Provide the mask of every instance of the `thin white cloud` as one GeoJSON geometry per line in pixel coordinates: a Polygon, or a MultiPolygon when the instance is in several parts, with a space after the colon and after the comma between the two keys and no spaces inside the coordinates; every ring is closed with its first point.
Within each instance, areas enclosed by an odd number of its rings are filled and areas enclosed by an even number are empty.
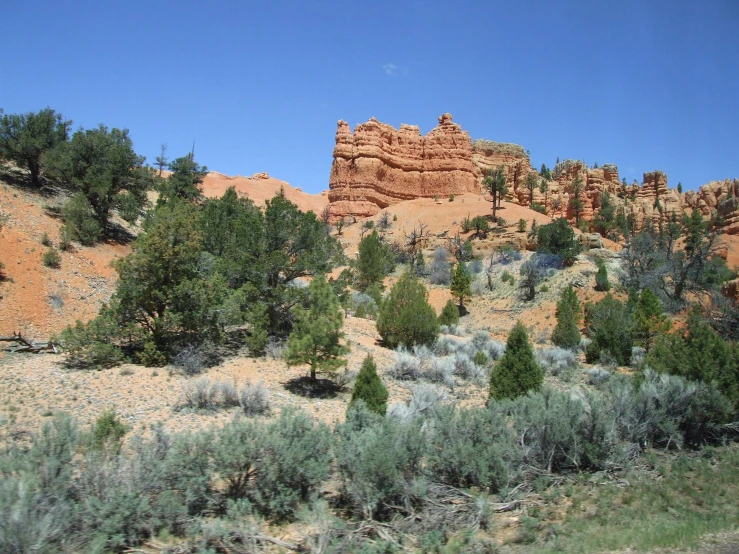
{"type": "Polygon", "coordinates": [[[393,63],[387,63],[382,66],[383,70],[387,76],[394,76],[397,74],[399,67],[393,63]]]}
{"type": "Polygon", "coordinates": [[[401,67],[391,62],[382,65],[382,69],[387,77],[391,77],[400,76],[408,76],[408,69],[404,67],[401,67]]]}

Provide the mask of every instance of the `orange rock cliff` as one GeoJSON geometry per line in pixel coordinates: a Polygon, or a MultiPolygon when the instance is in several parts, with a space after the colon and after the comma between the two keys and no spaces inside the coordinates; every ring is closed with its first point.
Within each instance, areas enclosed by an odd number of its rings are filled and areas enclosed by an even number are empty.
{"type": "MultiPolygon", "coordinates": [[[[527,175],[532,172],[542,179],[532,167],[528,152],[520,145],[483,140],[471,140],[469,134],[453,121],[451,114],[446,113],[438,118],[438,125],[423,137],[417,126],[402,124],[398,129],[372,118],[367,122],[356,126],[353,134],[347,122],[339,120],[329,182],[329,210],[333,220],[348,216],[364,217],[373,216],[385,207],[410,199],[468,193],[483,193],[482,180],[487,170],[502,167],[506,171],[508,190],[506,201],[528,206],[532,197],[524,184],[527,175]]],[[[724,218],[724,231],[729,234],[739,234],[739,180],[716,181],[684,194],[668,188],[667,175],[660,171],[644,173],[641,186],[635,182],[630,185],[620,181],[617,165],[606,164],[599,168],[590,168],[583,161],[565,160],[555,166],[545,194],[538,187],[533,194],[533,202],[543,207],[549,215],[574,220],[574,215],[569,207],[573,181],[579,177],[583,184],[580,196],[583,207],[581,219],[590,220],[600,207],[601,193],[607,192],[634,217],[639,228],[649,219],[655,224],[687,209],[698,209],[708,217],[716,210],[724,218]]]]}

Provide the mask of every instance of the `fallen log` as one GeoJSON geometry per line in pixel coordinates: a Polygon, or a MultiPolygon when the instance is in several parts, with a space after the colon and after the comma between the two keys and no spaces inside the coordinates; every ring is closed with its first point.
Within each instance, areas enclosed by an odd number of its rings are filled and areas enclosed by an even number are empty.
{"type": "Polygon", "coordinates": [[[31,341],[25,338],[19,333],[15,333],[10,336],[0,336],[0,342],[7,342],[14,343],[4,349],[5,351],[12,352],[48,353],[58,354],[57,346],[51,341],[43,342],[31,341]]]}

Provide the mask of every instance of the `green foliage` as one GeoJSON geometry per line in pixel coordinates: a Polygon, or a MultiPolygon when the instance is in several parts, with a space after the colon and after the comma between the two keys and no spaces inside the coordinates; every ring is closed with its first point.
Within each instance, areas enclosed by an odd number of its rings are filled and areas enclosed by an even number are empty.
{"type": "Polygon", "coordinates": [[[699,309],[695,307],[689,315],[685,331],[660,336],[646,357],[645,364],[656,371],[680,376],[691,381],[700,381],[706,383],[716,383],[720,392],[739,409],[739,347],[731,342],[723,340],[710,326],[701,315],[699,309]]]}
{"type": "Polygon", "coordinates": [[[518,232],[522,232],[520,233],[526,232],[527,225],[527,221],[525,219],[521,218],[518,223],[518,232]]]}
{"type": "Polygon", "coordinates": [[[526,175],[523,185],[525,189],[529,191],[529,205],[533,205],[534,191],[539,187],[539,180],[535,172],[531,172],[526,175]]]}
{"type": "Polygon", "coordinates": [[[115,411],[104,411],[96,420],[92,431],[91,440],[91,445],[93,449],[101,450],[105,447],[111,448],[116,452],[120,450],[121,440],[128,430],[127,426],[122,423],[115,411]]]}
{"type": "Polygon", "coordinates": [[[455,198],[454,194],[450,194],[449,198],[449,202],[453,202],[455,198]]]}
{"type": "Polygon", "coordinates": [[[305,309],[299,306],[294,309],[295,323],[287,344],[288,350],[286,357],[288,366],[308,364],[310,368],[310,378],[315,381],[317,372],[333,375],[340,367],[346,366],[347,361],[343,357],[349,352],[349,348],[341,343],[344,334],[341,330],[343,326],[343,313],[338,299],[323,275],[319,275],[314,278],[309,287],[309,308],[305,309]]]}
{"type": "Polygon", "coordinates": [[[154,179],[153,170],[144,166],[144,157],[136,154],[128,130],[110,129],[102,125],[95,129],[77,131],[69,142],[62,143],[47,156],[48,172],[75,195],[72,200],[74,204],[65,211],[66,223],[74,228],[81,240],[92,241],[97,233],[97,241],[106,229],[111,214],[115,211],[126,221],[133,223],[138,219],[147,203],[147,192],[153,187],[154,179]]]}
{"type": "Polygon", "coordinates": [[[597,265],[598,265],[598,269],[595,276],[595,290],[600,291],[606,292],[610,290],[610,283],[608,277],[607,269],[605,264],[602,260],[598,260],[597,265]]]}
{"type": "Polygon", "coordinates": [[[385,276],[392,271],[395,262],[393,254],[387,246],[380,238],[377,231],[373,230],[371,234],[363,238],[359,245],[359,255],[357,261],[357,270],[358,274],[357,283],[357,288],[364,292],[369,286],[373,285],[382,287],[382,283],[385,276]]]}
{"type": "Polygon", "coordinates": [[[537,242],[538,246],[537,250],[541,252],[556,254],[563,257],[563,263],[567,266],[572,265],[580,251],[580,247],[575,237],[574,231],[565,218],[560,218],[549,224],[543,225],[538,228],[537,242]]]}
{"type": "Polygon", "coordinates": [[[680,194],[682,194],[683,190],[682,183],[680,182],[678,182],[677,187],[677,192],[680,194]]]}
{"type": "Polygon", "coordinates": [[[542,214],[546,214],[546,208],[544,205],[537,203],[532,203],[530,206],[531,209],[537,212],[542,214]]]}
{"type": "Polygon", "coordinates": [[[42,262],[44,266],[54,269],[59,269],[61,266],[61,254],[55,248],[51,247],[43,254],[42,258],[42,262]]]}
{"type": "Polygon", "coordinates": [[[59,341],[68,355],[65,363],[69,366],[75,368],[98,368],[111,367],[121,362],[124,358],[122,351],[113,342],[119,334],[120,330],[111,315],[109,309],[104,308],[96,318],[86,323],[78,320],[74,326],[69,326],[61,332],[59,341]]]}
{"type": "Polygon", "coordinates": [[[580,226],[580,219],[584,206],[581,197],[584,191],[584,183],[578,174],[571,183],[570,192],[569,208],[573,213],[575,217],[575,222],[576,226],[580,226]]]}
{"type": "Polygon", "coordinates": [[[381,306],[377,322],[377,329],[386,345],[392,349],[401,344],[408,347],[418,344],[432,345],[439,333],[439,325],[435,312],[426,299],[428,294],[424,286],[416,277],[409,273],[405,273],[392,288],[381,306]]]}
{"type": "Polygon", "coordinates": [[[159,351],[155,342],[151,340],[144,343],[143,350],[139,354],[139,362],[146,367],[161,367],[167,364],[167,358],[165,354],[159,351]]]}
{"type": "Polygon", "coordinates": [[[732,276],[725,262],[718,254],[718,241],[721,231],[720,221],[706,221],[698,210],[693,210],[690,215],[684,214],[679,224],[675,213],[672,213],[666,226],[657,231],[650,225],[646,225],[632,237],[624,254],[625,263],[628,274],[625,284],[630,288],[641,290],[650,288],[659,295],[669,309],[677,310],[684,306],[688,293],[700,295],[717,291],[721,284],[732,276]],[[681,233],[685,237],[684,248],[675,250],[675,246],[681,233]]]}
{"type": "Polygon", "coordinates": [[[220,331],[217,314],[212,307],[222,302],[225,292],[225,283],[218,276],[203,278],[198,272],[203,235],[198,225],[192,225],[198,220],[196,207],[182,201],[174,201],[157,208],[151,219],[147,221],[143,231],[132,245],[132,253],[117,263],[116,268],[119,274],[118,288],[111,301],[111,308],[121,327],[127,324],[133,324],[148,337],[144,342],[152,341],[159,352],[165,352],[173,340],[181,334],[204,338],[217,337],[220,331]]]}
{"type": "Polygon", "coordinates": [[[175,159],[168,166],[169,170],[172,172],[169,177],[162,181],[159,188],[160,195],[158,201],[159,205],[175,199],[179,199],[189,201],[197,201],[202,199],[202,194],[200,187],[207,173],[207,167],[201,166],[196,162],[192,153],[185,156],[175,159]]]}
{"type": "Polygon", "coordinates": [[[349,405],[350,410],[357,401],[362,401],[369,410],[380,415],[384,416],[387,410],[388,392],[377,372],[377,367],[371,355],[368,355],[363,362],[355,383],[349,405]]]}
{"type": "Polygon", "coordinates": [[[593,229],[605,237],[609,237],[616,226],[616,206],[608,192],[599,193],[599,202],[600,206],[593,219],[591,224],[593,229]]]}
{"type": "Polygon", "coordinates": [[[484,367],[488,365],[489,361],[487,356],[482,350],[478,350],[475,354],[473,358],[473,363],[480,367],[484,367]]]}
{"type": "Polygon", "coordinates": [[[0,159],[10,160],[29,171],[33,186],[41,187],[40,175],[45,166],[45,154],[66,141],[72,122],[64,120],[62,115],[48,107],[37,112],[31,112],[24,114],[5,114],[0,116],[0,159]]]}
{"type": "Polygon", "coordinates": [[[505,283],[509,283],[512,285],[516,284],[515,283],[515,279],[511,273],[506,270],[505,270],[501,276],[501,281],[505,283]]]}
{"type": "Polygon", "coordinates": [[[49,247],[53,246],[53,243],[50,238],[46,232],[44,232],[40,241],[43,246],[49,247]]]}
{"type": "Polygon", "coordinates": [[[468,269],[464,262],[459,262],[456,266],[455,270],[452,276],[452,280],[450,286],[452,296],[458,299],[460,310],[462,310],[464,305],[464,298],[471,296],[471,283],[472,279],[468,269]]]}
{"type": "Polygon", "coordinates": [[[525,326],[519,320],[509,335],[504,355],[495,365],[490,377],[490,399],[499,400],[506,398],[515,398],[525,394],[529,391],[536,391],[541,388],[544,376],[541,368],[536,361],[532,347],[529,341],[528,334],[525,326]]]}
{"type": "Polygon", "coordinates": [[[540,282],[542,277],[542,274],[535,261],[532,259],[523,263],[520,269],[520,273],[521,279],[518,286],[522,293],[523,300],[529,301],[534,300],[536,293],[536,288],[540,282]]]}
{"type": "Polygon", "coordinates": [[[475,236],[482,238],[489,232],[490,226],[488,220],[485,216],[475,216],[470,223],[470,227],[475,230],[475,236]]]}
{"type": "Polygon", "coordinates": [[[452,299],[449,299],[443,308],[439,316],[438,320],[440,325],[445,325],[447,326],[459,323],[459,309],[452,299]]]}
{"type": "Polygon", "coordinates": [[[101,240],[104,233],[104,228],[97,218],[84,193],[81,192],[76,194],[68,201],[64,205],[62,209],[62,214],[63,218],[66,223],[61,231],[71,240],[77,240],[82,244],[88,246],[92,246],[101,240]]]}
{"type": "Polygon", "coordinates": [[[562,348],[573,349],[577,347],[580,343],[580,332],[572,309],[572,305],[565,297],[564,292],[557,305],[556,318],[557,316],[557,324],[553,330],[551,339],[553,344],[562,348]]]}
{"type": "Polygon", "coordinates": [[[669,319],[663,312],[662,306],[657,296],[649,289],[645,289],[639,296],[634,313],[634,334],[635,338],[648,354],[656,338],[668,332],[671,326],[669,319]]]}
{"type": "Polygon", "coordinates": [[[587,333],[591,341],[586,350],[586,358],[589,363],[598,362],[604,354],[613,359],[620,365],[625,366],[630,364],[633,342],[633,318],[629,306],[608,294],[605,298],[594,304],[587,304],[585,308],[585,318],[587,333]]]}

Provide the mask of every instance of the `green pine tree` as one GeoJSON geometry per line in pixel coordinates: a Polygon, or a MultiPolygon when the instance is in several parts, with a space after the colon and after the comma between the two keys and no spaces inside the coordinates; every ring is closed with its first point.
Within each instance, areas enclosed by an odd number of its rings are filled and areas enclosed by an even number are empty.
{"type": "Polygon", "coordinates": [[[554,344],[559,347],[571,349],[577,347],[580,342],[580,334],[571,305],[568,301],[561,300],[557,307],[557,324],[553,331],[551,339],[554,344]]]}
{"type": "Polygon", "coordinates": [[[534,352],[528,338],[528,334],[524,325],[519,320],[509,335],[505,353],[491,373],[490,382],[490,399],[499,400],[507,398],[511,399],[524,395],[529,391],[537,391],[542,387],[544,375],[541,368],[535,360],[534,352]]]}
{"type": "Polygon", "coordinates": [[[387,408],[388,392],[377,372],[377,367],[371,355],[368,355],[364,360],[356,380],[349,405],[349,410],[355,402],[359,400],[363,401],[368,409],[380,415],[385,415],[387,408]]]}
{"type": "Polygon", "coordinates": [[[572,312],[572,314],[576,324],[579,323],[582,317],[582,309],[576,292],[570,283],[562,292],[557,307],[557,318],[560,317],[559,313],[562,305],[567,302],[572,312]]]}
{"type": "Polygon", "coordinates": [[[415,260],[415,270],[416,274],[420,277],[426,276],[428,273],[427,269],[426,264],[422,250],[419,250],[416,255],[415,260]]]}
{"type": "Polygon", "coordinates": [[[646,352],[649,352],[657,337],[668,332],[671,326],[669,319],[664,313],[658,297],[649,289],[645,289],[639,296],[634,315],[635,328],[634,331],[635,337],[644,348],[646,352]]]}
{"type": "Polygon", "coordinates": [[[464,309],[464,298],[471,296],[471,276],[465,263],[459,262],[456,267],[453,275],[450,287],[451,292],[454,297],[458,298],[460,311],[464,309]]]}
{"type": "Polygon", "coordinates": [[[607,269],[603,261],[599,260],[598,263],[598,270],[595,276],[596,283],[595,288],[597,291],[601,291],[606,292],[610,290],[610,283],[608,277],[607,269]]]}
{"type": "Polygon", "coordinates": [[[452,299],[449,299],[443,308],[441,313],[439,316],[439,325],[447,325],[457,324],[459,321],[459,309],[452,299]]]}
{"type": "Polygon", "coordinates": [[[294,310],[295,324],[287,342],[288,351],[286,357],[288,366],[307,364],[310,366],[310,379],[316,381],[316,373],[321,372],[331,375],[348,362],[343,357],[349,352],[349,348],[341,343],[344,334],[341,330],[343,326],[343,315],[339,301],[332,288],[323,275],[317,275],[309,286],[309,309],[298,307],[294,310]]]}
{"type": "Polygon", "coordinates": [[[382,286],[382,281],[386,274],[387,258],[386,250],[376,230],[373,230],[371,234],[362,239],[359,246],[359,253],[357,263],[357,271],[358,273],[357,286],[359,290],[363,291],[372,284],[382,286]]]}
{"type": "Polygon", "coordinates": [[[434,311],[427,301],[428,294],[423,284],[411,273],[407,272],[398,280],[382,303],[377,320],[377,329],[386,345],[394,349],[397,345],[412,346],[416,344],[433,344],[439,333],[439,323],[434,311]]]}

